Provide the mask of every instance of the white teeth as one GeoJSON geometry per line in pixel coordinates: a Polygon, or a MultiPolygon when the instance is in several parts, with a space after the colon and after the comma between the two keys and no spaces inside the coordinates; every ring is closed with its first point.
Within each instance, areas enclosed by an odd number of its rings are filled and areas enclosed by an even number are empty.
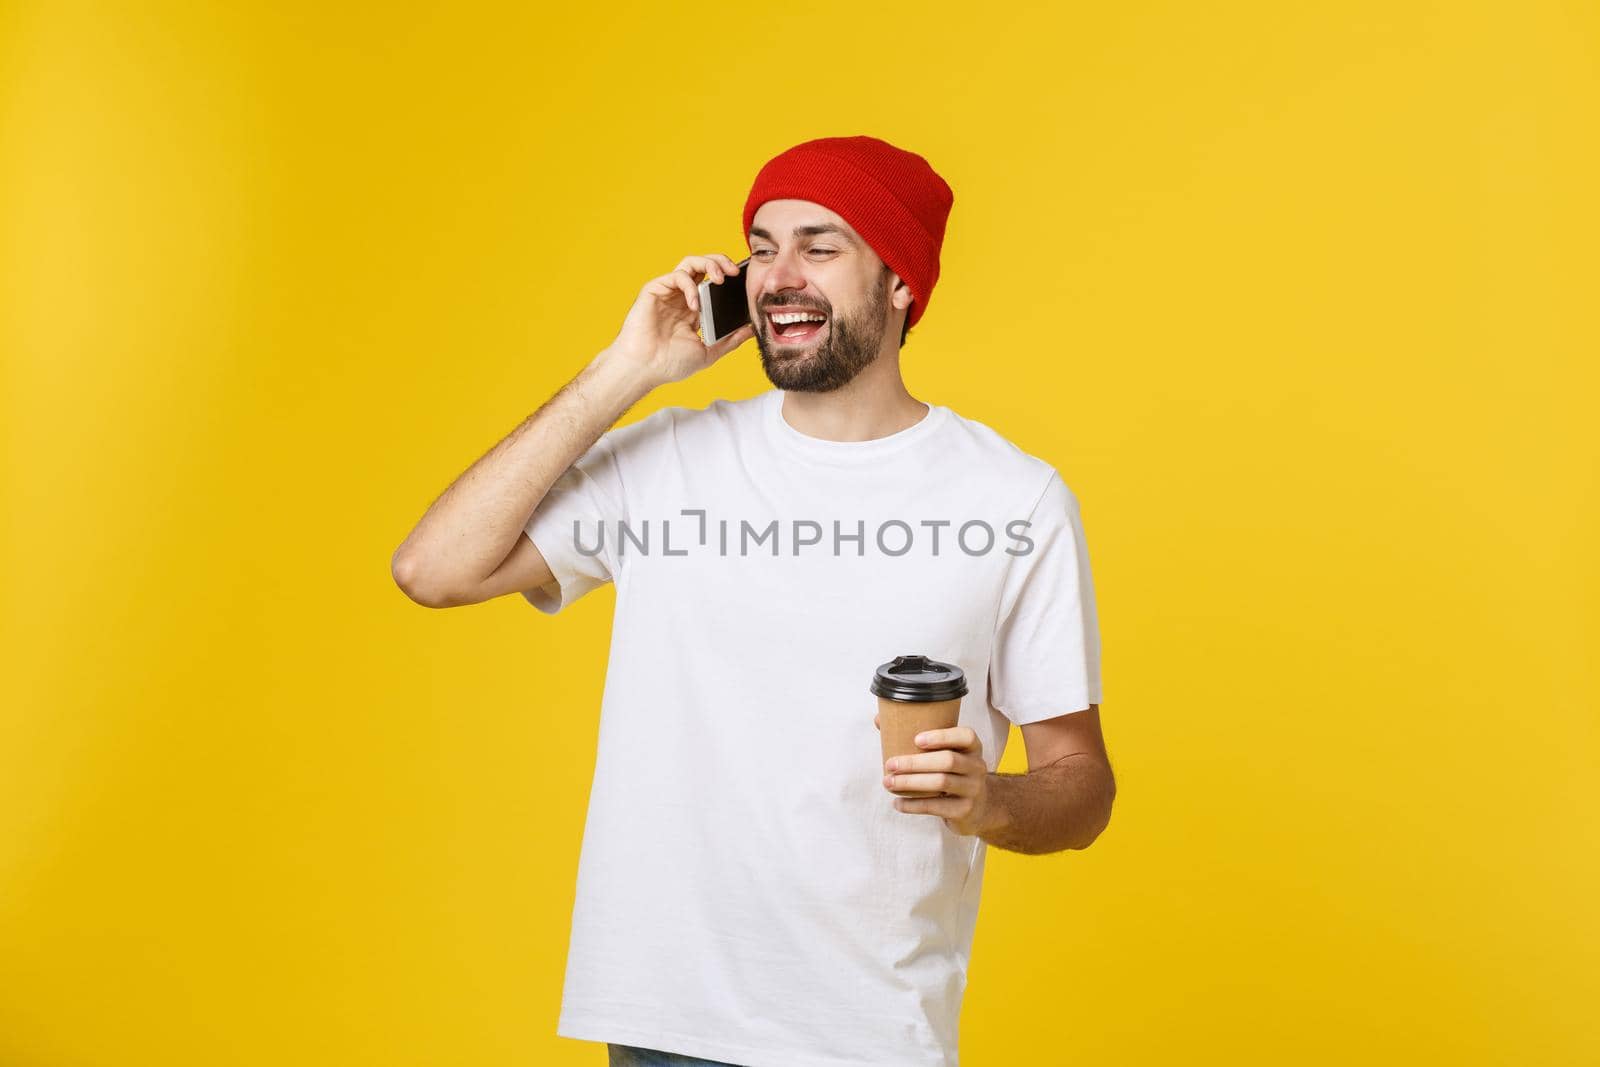
{"type": "Polygon", "coordinates": [[[772,321],[777,324],[788,324],[807,321],[825,321],[825,316],[814,313],[783,313],[770,315],[772,321]]]}

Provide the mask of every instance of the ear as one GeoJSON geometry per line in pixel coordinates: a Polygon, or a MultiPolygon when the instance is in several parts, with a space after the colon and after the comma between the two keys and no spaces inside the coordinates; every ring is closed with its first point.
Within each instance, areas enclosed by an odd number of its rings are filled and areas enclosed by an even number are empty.
{"type": "Polygon", "coordinates": [[[914,301],[914,295],[905,282],[891,272],[892,281],[891,294],[891,306],[901,310],[908,309],[914,301]]]}

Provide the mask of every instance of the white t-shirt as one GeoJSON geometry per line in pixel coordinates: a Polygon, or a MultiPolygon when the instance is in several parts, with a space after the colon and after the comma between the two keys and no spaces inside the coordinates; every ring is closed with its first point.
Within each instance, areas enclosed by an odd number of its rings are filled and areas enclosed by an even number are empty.
{"type": "Polygon", "coordinates": [[[990,771],[998,765],[1011,723],[1028,724],[1101,702],[1097,616],[1077,500],[1056,471],[984,426],[937,404],[913,427],[866,442],[831,442],[800,433],[781,414],[781,389],[747,399],[665,409],[604,434],[555,484],[525,527],[559,582],[522,595],[550,615],[608,580],[617,584],[613,631],[601,709],[597,759],[580,859],[558,1034],[761,1067],[889,1067],[957,1064],[958,1024],[987,844],[952,831],[938,815],[898,812],[886,788],[871,682],[876,666],[913,652],[961,666],[969,682],[958,720],[978,733],[990,771]]]}

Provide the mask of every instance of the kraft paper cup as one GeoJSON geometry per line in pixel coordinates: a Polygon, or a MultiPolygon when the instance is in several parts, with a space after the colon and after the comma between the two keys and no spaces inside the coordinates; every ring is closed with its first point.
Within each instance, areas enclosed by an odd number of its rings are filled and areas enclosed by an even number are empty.
{"type": "MultiPolygon", "coordinates": [[[[934,660],[919,654],[901,655],[876,669],[870,689],[878,698],[878,715],[883,762],[897,756],[915,755],[926,750],[915,744],[915,737],[923,731],[952,728],[958,724],[961,700],[968,690],[964,674],[959,666],[934,660]]],[[[937,791],[890,789],[895,796],[914,798],[936,797],[945,795],[937,791]]]]}

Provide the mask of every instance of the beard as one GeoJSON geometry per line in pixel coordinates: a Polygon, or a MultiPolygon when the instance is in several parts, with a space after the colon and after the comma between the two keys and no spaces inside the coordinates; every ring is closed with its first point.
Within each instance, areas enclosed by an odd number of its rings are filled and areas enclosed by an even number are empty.
{"type": "Polygon", "coordinates": [[[857,315],[840,317],[829,314],[825,326],[826,336],[821,342],[803,347],[783,344],[782,339],[769,334],[770,322],[763,309],[759,317],[756,338],[764,372],[774,386],[785,391],[804,392],[829,392],[843,387],[876,359],[880,351],[886,327],[884,322],[887,300],[884,290],[875,285],[865,306],[857,315]]]}

